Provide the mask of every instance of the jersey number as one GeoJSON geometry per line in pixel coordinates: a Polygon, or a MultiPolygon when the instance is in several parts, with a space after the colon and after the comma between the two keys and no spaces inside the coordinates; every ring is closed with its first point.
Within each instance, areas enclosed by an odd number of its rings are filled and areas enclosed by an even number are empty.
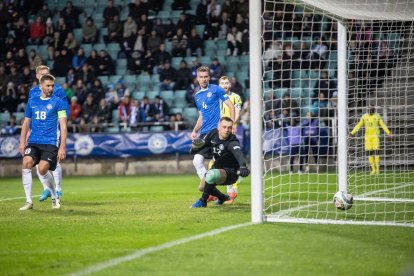
{"type": "Polygon", "coordinates": [[[46,112],[44,111],[36,111],[35,114],[36,114],[36,118],[34,119],[38,119],[45,120],[46,118],[46,112]]]}
{"type": "Polygon", "coordinates": [[[202,107],[205,109],[207,109],[207,105],[204,101],[202,104],[202,107]]]}

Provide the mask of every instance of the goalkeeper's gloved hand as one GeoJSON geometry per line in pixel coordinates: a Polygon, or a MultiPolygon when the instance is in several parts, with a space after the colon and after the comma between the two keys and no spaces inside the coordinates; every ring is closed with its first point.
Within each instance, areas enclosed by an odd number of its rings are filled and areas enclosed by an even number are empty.
{"type": "Polygon", "coordinates": [[[193,140],[192,143],[192,148],[196,150],[199,149],[204,146],[205,142],[202,138],[197,138],[193,140]]]}
{"type": "Polygon", "coordinates": [[[243,177],[247,177],[250,173],[250,171],[247,167],[243,166],[239,168],[239,176],[243,177]]]}

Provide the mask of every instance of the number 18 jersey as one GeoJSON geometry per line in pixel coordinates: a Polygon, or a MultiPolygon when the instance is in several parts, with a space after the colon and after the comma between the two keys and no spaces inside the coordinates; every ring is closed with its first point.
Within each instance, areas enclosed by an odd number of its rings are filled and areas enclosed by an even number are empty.
{"type": "Polygon", "coordinates": [[[66,117],[66,106],[64,102],[60,99],[56,97],[47,98],[35,97],[30,98],[26,107],[25,117],[31,119],[31,132],[28,143],[33,144],[45,144],[58,146],[59,138],[59,133],[58,129],[59,121],[59,117],[66,117]]]}

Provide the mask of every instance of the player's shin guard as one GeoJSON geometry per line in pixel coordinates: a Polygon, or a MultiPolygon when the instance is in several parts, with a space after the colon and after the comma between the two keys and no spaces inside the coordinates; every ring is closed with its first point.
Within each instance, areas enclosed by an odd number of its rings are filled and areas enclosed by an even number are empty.
{"type": "Polygon", "coordinates": [[[369,162],[372,170],[371,172],[373,175],[376,171],[375,164],[374,156],[369,156],[369,162]]]}
{"type": "Polygon", "coordinates": [[[54,179],[56,187],[56,191],[61,191],[62,173],[62,168],[60,164],[61,163],[57,163],[56,169],[52,172],[53,174],[54,179]]]}
{"type": "Polygon", "coordinates": [[[26,202],[31,203],[32,203],[32,173],[31,169],[23,169],[22,172],[22,179],[23,187],[25,192],[26,198],[26,202]]]}
{"type": "Polygon", "coordinates": [[[211,195],[216,197],[219,199],[224,201],[226,198],[226,196],[217,189],[215,184],[211,184],[207,182],[206,183],[201,199],[203,202],[207,202],[208,197],[211,195]]]}
{"type": "Polygon", "coordinates": [[[40,181],[43,186],[43,189],[46,190],[47,188],[47,186],[45,182],[44,183],[44,179],[43,177],[40,173],[39,171],[39,167],[40,166],[36,165],[36,170],[38,177],[40,181]]]}
{"type": "Polygon", "coordinates": [[[193,163],[194,166],[200,179],[204,179],[203,178],[205,175],[207,170],[206,169],[204,165],[204,158],[203,156],[199,154],[195,154],[194,156],[193,163]]]}
{"type": "Polygon", "coordinates": [[[374,156],[375,160],[376,173],[378,174],[380,170],[380,159],[379,155],[376,155],[374,156]]]}
{"type": "Polygon", "coordinates": [[[54,179],[49,170],[44,176],[40,175],[41,182],[45,184],[43,185],[46,185],[48,190],[50,190],[51,194],[51,198],[54,199],[56,198],[56,193],[54,179]]]}

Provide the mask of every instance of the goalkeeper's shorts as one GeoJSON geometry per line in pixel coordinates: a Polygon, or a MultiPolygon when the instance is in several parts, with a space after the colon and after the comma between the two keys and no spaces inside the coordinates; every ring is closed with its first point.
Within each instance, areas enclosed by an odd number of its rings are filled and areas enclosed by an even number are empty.
{"type": "Polygon", "coordinates": [[[368,138],[365,138],[365,150],[368,151],[375,151],[379,149],[379,138],[377,137],[372,137],[368,138]]]}

